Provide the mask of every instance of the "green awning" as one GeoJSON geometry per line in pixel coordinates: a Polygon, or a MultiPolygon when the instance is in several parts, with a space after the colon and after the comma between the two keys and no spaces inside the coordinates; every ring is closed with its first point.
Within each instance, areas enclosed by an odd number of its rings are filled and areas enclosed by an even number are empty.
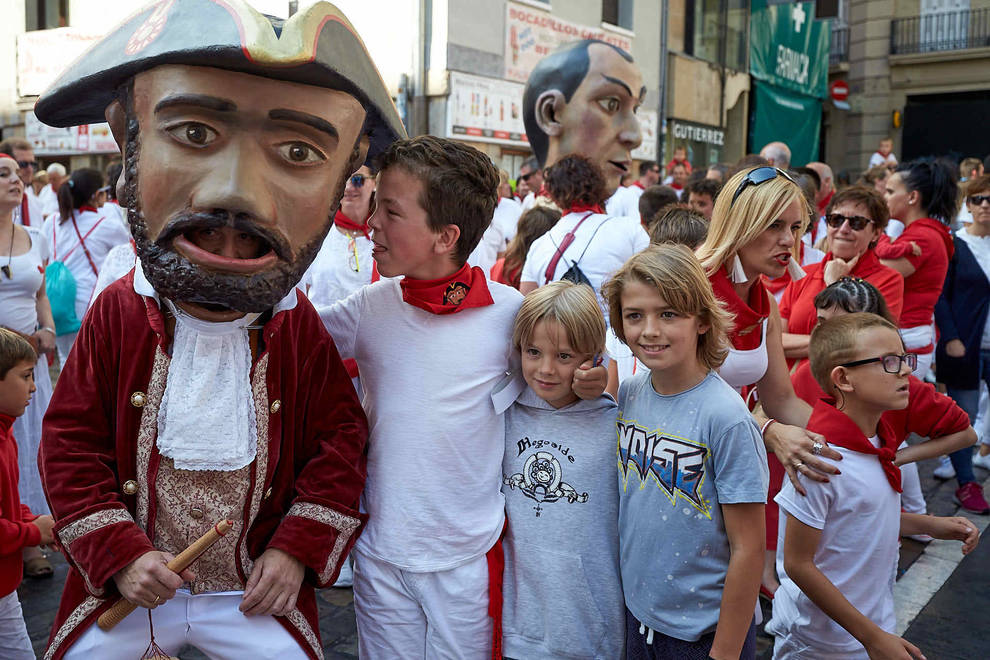
{"type": "Polygon", "coordinates": [[[750,151],[757,151],[771,141],[781,141],[787,144],[791,151],[791,167],[802,166],[819,158],[819,133],[821,124],[822,106],[820,99],[789,91],[758,80],[753,80],[752,106],[750,112],[750,151]]]}

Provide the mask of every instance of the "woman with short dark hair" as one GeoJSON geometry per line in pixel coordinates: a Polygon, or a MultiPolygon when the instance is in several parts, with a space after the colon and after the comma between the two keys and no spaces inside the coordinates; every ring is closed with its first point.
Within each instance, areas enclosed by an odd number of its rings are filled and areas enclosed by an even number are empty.
{"type": "Polygon", "coordinates": [[[604,176],[599,167],[584,156],[571,155],[562,159],[545,171],[544,186],[553,202],[562,210],[562,217],[553,228],[532,244],[523,267],[519,290],[524,294],[552,281],[565,279],[590,285],[597,293],[607,277],[618,270],[627,259],[649,246],[649,237],[636,217],[613,217],[605,214],[604,203],[608,196],[604,176]]]}

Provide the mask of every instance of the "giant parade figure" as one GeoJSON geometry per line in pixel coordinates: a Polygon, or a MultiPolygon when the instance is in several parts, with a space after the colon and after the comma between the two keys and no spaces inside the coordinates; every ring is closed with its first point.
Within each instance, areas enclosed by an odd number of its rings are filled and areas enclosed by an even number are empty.
{"type": "MultiPolygon", "coordinates": [[[[646,95],[642,74],[630,54],[618,47],[600,40],[587,39],[566,44],[538,62],[528,78],[523,97],[523,118],[528,141],[542,167],[550,167],[567,155],[578,154],[587,157],[600,167],[605,177],[609,197],[604,205],[609,216],[638,216],[638,196],[619,185],[622,176],[631,172],[632,152],[642,143],[642,133],[635,113],[646,95]]],[[[534,201],[528,197],[524,206],[530,207],[534,201]]]]}
{"type": "Polygon", "coordinates": [[[357,510],[365,478],[367,422],[336,350],[313,308],[295,287],[328,233],[348,176],[405,133],[385,86],[355,29],[333,5],[320,2],[284,21],[264,16],[240,0],[160,0],[126,20],[69,67],[37,103],[36,116],[51,126],[71,126],[107,120],[124,155],[124,173],[118,185],[140,261],[134,271],[104,290],[87,315],[60,378],[45,423],[39,464],[56,523],[56,537],[71,567],[45,658],[138,659],[149,642],[149,614],[141,608],[108,632],[93,624],[120,596],[152,612],[155,642],[170,655],[191,644],[211,657],[322,658],[314,588],[332,584],[366,517],[357,510]],[[223,519],[234,526],[189,568],[176,574],[165,563],[223,519]]]}

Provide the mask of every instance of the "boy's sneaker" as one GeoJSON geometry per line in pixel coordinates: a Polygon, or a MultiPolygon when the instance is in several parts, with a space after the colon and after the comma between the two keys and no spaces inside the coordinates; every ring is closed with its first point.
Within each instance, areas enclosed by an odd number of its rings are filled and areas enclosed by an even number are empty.
{"type": "Polygon", "coordinates": [[[983,495],[982,487],[977,482],[970,482],[956,490],[953,500],[964,509],[971,512],[983,515],[990,514],[990,507],[983,495]]]}
{"type": "Polygon", "coordinates": [[[934,469],[933,474],[934,477],[941,480],[947,480],[955,478],[956,474],[954,469],[948,456],[941,456],[939,459],[939,465],[934,469]]]}
{"type": "Polygon", "coordinates": [[[974,466],[979,467],[986,470],[990,470],[990,454],[984,455],[977,453],[973,456],[972,462],[974,466]]]}

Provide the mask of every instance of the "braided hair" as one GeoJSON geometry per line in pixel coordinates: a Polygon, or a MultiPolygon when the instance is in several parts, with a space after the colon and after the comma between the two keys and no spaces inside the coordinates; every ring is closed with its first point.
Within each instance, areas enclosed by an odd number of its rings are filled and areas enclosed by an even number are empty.
{"type": "Polygon", "coordinates": [[[882,317],[897,326],[897,321],[893,317],[882,294],[870,283],[863,279],[846,276],[827,287],[817,294],[814,300],[815,309],[828,309],[834,307],[838,307],[848,313],[865,312],[875,314],[882,317]]]}

